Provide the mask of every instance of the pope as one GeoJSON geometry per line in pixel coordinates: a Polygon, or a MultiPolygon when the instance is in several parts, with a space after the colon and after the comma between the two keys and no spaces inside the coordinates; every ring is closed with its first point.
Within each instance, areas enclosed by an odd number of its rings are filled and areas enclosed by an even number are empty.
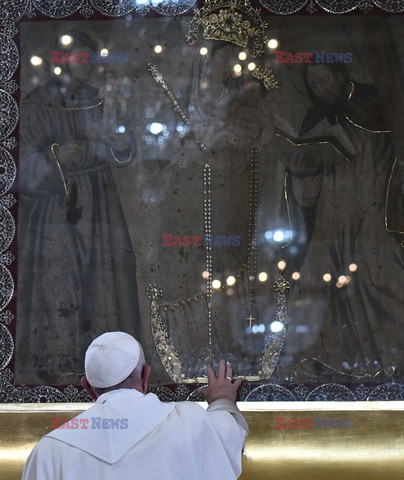
{"type": "Polygon", "coordinates": [[[212,368],[207,369],[208,386],[201,391],[210,406],[206,410],[196,403],[187,401],[163,403],[152,393],[147,393],[148,381],[151,369],[146,363],[142,346],[130,335],[123,332],[107,332],[96,338],[87,349],[85,356],[85,375],[82,379],[82,385],[95,401],[94,405],[69,422],[89,425],[94,418],[100,419],[100,425],[104,419],[125,419],[125,428],[56,428],[42,438],[28,457],[21,480],[74,480],[90,478],[107,478],[111,480],[126,478],[154,480],[229,480],[236,479],[241,473],[241,457],[248,429],[247,423],[235,403],[237,391],[241,383],[241,379],[232,380],[232,368],[221,359],[216,375],[212,368]]]}

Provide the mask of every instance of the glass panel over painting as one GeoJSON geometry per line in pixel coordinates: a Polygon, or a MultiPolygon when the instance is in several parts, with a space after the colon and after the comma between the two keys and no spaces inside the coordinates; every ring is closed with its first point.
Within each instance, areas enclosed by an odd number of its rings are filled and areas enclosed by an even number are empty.
{"type": "Polygon", "coordinates": [[[232,364],[235,375],[280,385],[371,384],[403,380],[403,269],[402,162],[404,146],[401,129],[404,39],[399,17],[364,16],[251,16],[247,26],[230,8],[219,16],[209,11],[197,27],[195,41],[190,43],[189,16],[156,18],[134,17],[93,21],[21,21],[17,310],[14,366],[15,384],[46,385],[79,385],[85,349],[94,337],[108,330],[122,330],[134,335],[143,343],[156,383],[204,382],[207,367],[224,357],[232,364]],[[259,22],[269,23],[263,32],[259,22]],[[257,56],[257,44],[264,50],[257,56]]]}

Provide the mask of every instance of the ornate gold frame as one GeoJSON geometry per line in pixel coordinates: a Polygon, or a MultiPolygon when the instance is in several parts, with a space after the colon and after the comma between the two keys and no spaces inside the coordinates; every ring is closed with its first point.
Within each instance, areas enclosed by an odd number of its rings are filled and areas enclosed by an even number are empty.
{"type": "MultiPolygon", "coordinates": [[[[293,402],[240,402],[239,406],[246,418],[250,429],[243,457],[243,480],[283,480],[291,478],[302,480],[378,480],[383,479],[402,480],[404,461],[404,402],[293,402]],[[295,419],[323,418],[352,420],[352,428],[282,430],[276,428],[276,417],[295,419]]],[[[0,405],[0,470],[4,479],[11,480],[20,479],[26,457],[40,437],[51,430],[51,416],[58,416],[69,419],[88,408],[89,404],[46,404],[0,405]]]]}

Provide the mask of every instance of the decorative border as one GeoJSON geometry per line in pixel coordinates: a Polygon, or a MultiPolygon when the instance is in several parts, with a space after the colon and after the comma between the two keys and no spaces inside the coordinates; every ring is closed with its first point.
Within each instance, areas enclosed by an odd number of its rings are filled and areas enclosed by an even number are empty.
{"type": "MultiPolygon", "coordinates": [[[[60,19],[78,14],[87,19],[98,13],[104,16],[115,18],[135,13],[141,16],[154,15],[176,16],[186,13],[193,7],[198,6],[203,7],[204,2],[200,0],[163,0],[159,3],[150,1],[146,2],[139,2],[131,0],[123,0],[119,2],[112,0],[71,0],[67,2],[63,0],[3,0],[0,9],[2,24],[8,24],[16,22],[26,15],[29,19],[38,14],[55,19],[60,19]]],[[[342,14],[351,13],[357,10],[367,13],[374,9],[395,14],[404,12],[404,0],[259,0],[254,2],[272,14],[283,15],[289,15],[297,13],[307,13],[312,14],[326,12],[332,14],[342,14]]]]}
{"type": "MultiPolygon", "coordinates": [[[[201,0],[163,0],[159,3],[138,3],[132,0],[123,0],[118,3],[114,0],[16,0],[2,0],[0,7],[0,203],[0,402],[82,402],[91,400],[84,391],[71,385],[60,388],[45,386],[30,387],[23,385],[16,386],[12,384],[13,374],[9,366],[14,354],[14,342],[13,337],[15,313],[14,282],[16,268],[14,261],[16,227],[14,213],[16,200],[13,187],[16,176],[17,140],[13,135],[18,125],[19,113],[17,102],[18,85],[14,77],[19,64],[19,51],[13,38],[18,32],[16,25],[20,19],[45,16],[53,19],[102,17],[118,18],[133,13],[139,16],[177,16],[189,12],[194,6],[204,6],[201,0]]],[[[283,386],[271,383],[256,384],[247,382],[240,391],[240,400],[279,400],[286,401],[311,400],[404,400],[404,385],[391,383],[374,386],[330,384],[313,387],[302,385],[294,386],[283,386]]],[[[404,12],[404,0],[259,0],[256,4],[262,9],[276,15],[307,14],[323,13],[340,14],[352,13],[357,10],[368,14],[371,10],[396,14],[404,12]]],[[[165,400],[201,400],[195,392],[197,386],[176,385],[150,387],[165,400]]]]}
{"type": "MultiPolygon", "coordinates": [[[[266,382],[244,382],[240,388],[237,400],[245,402],[254,401],[354,401],[404,401],[404,384],[392,383],[376,385],[359,384],[355,386],[332,383],[323,384],[319,386],[310,386],[302,384],[296,385],[282,385],[266,382]]],[[[11,383],[13,375],[9,369],[0,371],[0,403],[58,403],[65,402],[74,403],[93,402],[86,392],[79,387],[71,385],[57,388],[48,386],[29,387],[24,385],[15,386],[11,383]]],[[[202,384],[190,384],[179,383],[170,385],[150,385],[148,391],[156,394],[163,401],[205,401],[204,397],[199,393],[199,389],[207,386],[202,384]]]]}

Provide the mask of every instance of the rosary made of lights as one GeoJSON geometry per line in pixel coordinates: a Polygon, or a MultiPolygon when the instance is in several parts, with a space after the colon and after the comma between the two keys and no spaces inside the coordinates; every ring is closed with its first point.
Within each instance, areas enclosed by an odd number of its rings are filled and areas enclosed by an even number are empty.
{"type": "Polygon", "coordinates": [[[251,152],[249,182],[249,226],[248,249],[248,257],[247,261],[248,269],[249,295],[249,318],[248,316],[250,330],[252,323],[255,319],[253,315],[254,311],[254,305],[253,290],[257,275],[257,231],[258,209],[258,151],[256,146],[252,146],[251,152]]]}
{"type": "MultiPolygon", "coordinates": [[[[250,330],[252,323],[255,319],[253,315],[254,311],[254,304],[253,289],[257,274],[257,231],[258,209],[258,153],[257,149],[254,145],[251,151],[249,183],[249,232],[248,245],[247,264],[249,287],[249,318],[248,316],[250,330]]],[[[208,343],[210,364],[212,365],[212,299],[213,291],[212,287],[213,269],[212,247],[210,241],[207,241],[205,247],[206,275],[206,298],[208,317],[208,343]]],[[[212,238],[212,211],[211,188],[211,169],[209,164],[205,164],[203,174],[203,211],[204,233],[206,239],[212,238]]]]}
{"type": "MultiPolygon", "coordinates": [[[[206,297],[208,316],[208,337],[209,359],[210,366],[212,364],[212,293],[213,295],[212,286],[213,267],[212,256],[212,249],[211,242],[207,241],[205,246],[206,274],[206,297]]],[[[204,197],[203,204],[203,215],[205,239],[212,239],[212,216],[211,193],[211,169],[209,165],[205,163],[203,174],[203,193],[204,197]]]]}

